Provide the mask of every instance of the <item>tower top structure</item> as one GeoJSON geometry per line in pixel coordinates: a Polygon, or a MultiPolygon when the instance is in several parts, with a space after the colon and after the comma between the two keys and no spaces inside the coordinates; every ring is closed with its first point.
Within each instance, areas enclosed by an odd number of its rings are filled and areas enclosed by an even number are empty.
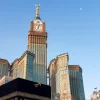
{"type": "Polygon", "coordinates": [[[35,19],[41,19],[40,16],[39,10],[40,4],[35,4],[36,10],[36,15],[35,19]]]}

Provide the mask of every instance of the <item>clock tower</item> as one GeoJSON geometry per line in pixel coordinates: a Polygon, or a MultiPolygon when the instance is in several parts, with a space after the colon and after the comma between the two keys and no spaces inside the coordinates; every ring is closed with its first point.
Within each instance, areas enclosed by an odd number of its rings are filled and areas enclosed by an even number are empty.
{"type": "Polygon", "coordinates": [[[40,5],[35,5],[36,7],[36,14],[35,19],[31,21],[30,25],[30,29],[28,33],[28,50],[34,54],[35,54],[35,57],[33,65],[33,81],[42,83],[43,84],[47,84],[46,70],[47,68],[47,34],[45,24],[46,23],[42,21],[40,17],[39,8],[40,5]]]}

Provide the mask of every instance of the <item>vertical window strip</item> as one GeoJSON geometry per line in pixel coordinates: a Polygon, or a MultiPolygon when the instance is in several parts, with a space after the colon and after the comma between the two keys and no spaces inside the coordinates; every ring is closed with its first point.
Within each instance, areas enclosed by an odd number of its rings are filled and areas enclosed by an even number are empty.
{"type": "Polygon", "coordinates": [[[31,45],[31,51],[33,54],[33,47],[34,41],[33,43],[34,39],[34,36],[31,36],[31,42],[32,40],[31,45]]]}
{"type": "Polygon", "coordinates": [[[37,50],[36,39],[36,35],[35,37],[35,48],[36,60],[35,62],[36,66],[36,82],[38,78],[37,75],[37,50]]]}
{"type": "Polygon", "coordinates": [[[39,45],[40,41],[40,36],[38,36],[38,65],[40,70],[39,71],[40,75],[39,79],[40,77],[40,83],[41,81],[41,70],[40,63],[41,63],[40,59],[41,61],[40,56],[40,43],[39,45]]]}
{"type": "Polygon", "coordinates": [[[39,71],[39,47],[38,42],[39,44],[39,38],[38,37],[40,36],[37,36],[37,63],[38,67],[37,65],[38,69],[38,78],[40,82],[39,71]]]}

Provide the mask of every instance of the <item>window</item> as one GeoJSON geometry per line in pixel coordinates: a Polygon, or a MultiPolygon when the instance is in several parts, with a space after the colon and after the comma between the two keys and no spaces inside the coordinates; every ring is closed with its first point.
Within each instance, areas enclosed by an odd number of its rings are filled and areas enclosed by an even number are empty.
{"type": "Polygon", "coordinates": [[[27,60],[27,64],[33,66],[33,59],[32,58],[28,56],[27,60]]]}
{"type": "Polygon", "coordinates": [[[8,83],[8,80],[5,80],[5,83],[8,83]]]}
{"type": "Polygon", "coordinates": [[[28,72],[33,72],[33,69],[30,67],[28,67],[28,72]]]}

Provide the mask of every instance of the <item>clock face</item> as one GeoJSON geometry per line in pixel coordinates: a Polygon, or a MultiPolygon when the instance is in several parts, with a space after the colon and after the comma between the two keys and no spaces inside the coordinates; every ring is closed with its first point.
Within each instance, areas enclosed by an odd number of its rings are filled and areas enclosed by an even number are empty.
{"type": "Polygon", "coordinates": [[[34,31],[41,31],[42,29],[42,21],[40,20],[34,20],[34,31]]]}
{"type": "Polygon", "coordinates": [[[34,30],[37,31],[41,31],[42,29],[42,25],[40,24],[35,24],[34,26],[34,30]]]}

